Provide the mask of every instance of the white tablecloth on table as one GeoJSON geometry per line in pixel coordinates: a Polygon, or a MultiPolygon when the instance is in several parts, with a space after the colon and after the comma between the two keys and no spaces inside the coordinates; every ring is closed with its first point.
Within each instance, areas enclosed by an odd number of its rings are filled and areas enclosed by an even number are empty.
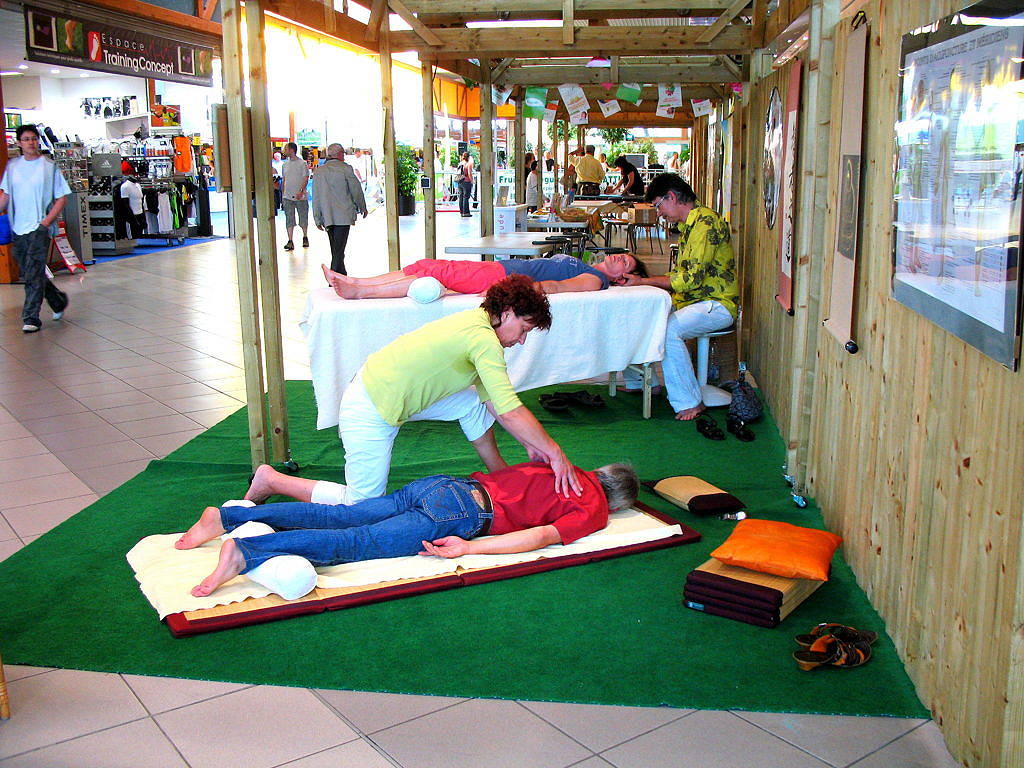
{"type": "MultiPolygon", "coordinates": [[[[516,391],[573,381],[624,369],[627,365],[659,361],[663,358],[665,331],[671,304],[668,292],[649,286],[614,287],[601,291],[549,295],[553,321],[550,331],[531,331],[525,344],[505,350],[510,379],[516,391]]],[[[343,392],[369,355],[402,335],[449,314],[478,307],[482,299],[477,295],[450,295],[429,304],[419,304],[408,298],[344,300],[327,287],[311,291],[301,326],[306,336],[314,390],[318,408],[317,429],[336,426],[343,392]]]]}

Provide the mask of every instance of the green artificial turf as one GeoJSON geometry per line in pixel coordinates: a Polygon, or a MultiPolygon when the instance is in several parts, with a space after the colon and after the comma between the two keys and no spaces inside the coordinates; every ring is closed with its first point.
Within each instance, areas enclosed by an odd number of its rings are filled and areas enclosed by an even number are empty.
{"type": "MultiPolygon", "coordinates": [[[[420,694],[633,705],[927,717],[879,619],[838,554],[830,579],[778,628],[765,629],[689,610],[681,602],[684,579],[729,533],[735,523],[693,517],[644,490],[640,499],[698,529],[705,538],[694,544],[503,581],[175,640],[139,591],[124,554],[143,536],[186,530],[203,506],[243,495],[249,474],[245,410],[223,421],[0,564],[0,650],[6,663],[253,683],[420,694]],[[860,669],[801,672],[791,658],[793,635],[827,619],[881,632],[872,661],[860,669]]],[[[606,408],[551,415],[537,407],[537,395],[552,388],[526,393],[524,400],[576,464],[588,469],[614,460],[631,460],[644,480],[677,474],[695,474],[745,500],[752,515],[821,528],[821,517],[814,505],[798,510],[782,480],[783,446],[769,417],[754,426],[756,442],[709,442],[687,424],[676,422],[662,399],[650,421],[641,420],[639,398],[619,395],[606,408]]],[[[432,473],[466,474],[480,467],[456,423],[420,423],[404,425],[395,446],[390,488],[432,473]]],[[[293,452],[305,477],[341,480],[342,454],[335,430],[316,431],[310,382],[288,383],[293,452]]],[[[498,440],[509,461],[525,461],[523,450],[503,432],[498,440]]]]}

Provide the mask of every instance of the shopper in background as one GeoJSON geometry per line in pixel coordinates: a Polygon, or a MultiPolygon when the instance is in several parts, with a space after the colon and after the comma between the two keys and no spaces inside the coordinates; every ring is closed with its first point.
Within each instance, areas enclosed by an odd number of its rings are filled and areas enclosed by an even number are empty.
{"type": "Polygon", "coordinates": [[[41,326],[39,313],[44,296],[53,311],[53,319],[60,320],[68,304],[67,295],[61,291],[47,278],[45,270],[51,237],[57,233],[56,221],[64,207],[71,190],[60,170],[52,161],[42,156],[39,145],[39,133],[35,125],[25,124],[17,128],[16,135],[22,156],[10,159],[0,182],[0,213],[9,210],[13,240],[12,248],[25,288],[25,298],[22,313],[23,333],[37,332],[41,326]]]}
{"type": "Polygon", "coordinates": [[[525,200],[528,212],[534,212],[546,202],[542,187],[542,179],[538,163],[535,159],[529,166],[529,174],[526,181],[525,200]]]}
{"type": "Polygon", "coordinates": [[[327,231],[332,254],[331,269],[341,274],[347,274],[344,261],[350,226],[354,224],[359,213],[365,218],[368,214],[362,187],[351,165],[344,161],[345,155],[344,148],[339,144],[333,143],[327,147],[327,161],[318,168],[313,176],[313,215],[316,228],[327,231]]]}
{"type": "Polygon", "coordinates": [[[282,208],[282,193],[281,188],[283,168],[283,158],[281,152],[274,152],[271,160],[274,195],[274,211],[276,216],[278,210],[282,208]]]}
{"type": "Polygon", "coordinates": [[[470,199],[472,195],[474,179],[473,181],[474,164],[471,156],[468,152],[464,152],[458,167],[457,177],[458,181],[458,196],[460,213],[462,217],[470,217],[470,199]]]}
{"type": "Polygon", "coordinates": [[[296,222],[296,214],[298,214],[298,222],[303,234],[302,247],[308,247],[308,220],[309,204],[306,193],[310,174],[308,165],[298,154],[298,147],[293,141],[284,146],[282,166],[282,204],[285,214],[285,222],[288,240],[284,247],[285,250],[294,250],[293,233],[296,222]]]}
{"type": "Polygon", "coordinates": [[[605,179],[605,170],[600,161],[596,159],[595,154],[596,149],[594,145],[586,145],[584,154],[580,156],[575,165],[578,181],[578,189],[580,195],[594,196],[600,194],[600,185],[605,179]]]}

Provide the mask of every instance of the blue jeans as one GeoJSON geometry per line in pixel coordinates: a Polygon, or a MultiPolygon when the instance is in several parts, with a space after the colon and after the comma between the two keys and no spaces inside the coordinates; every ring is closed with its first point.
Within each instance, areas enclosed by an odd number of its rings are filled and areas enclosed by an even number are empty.
{"type": "Polygon", "coordinates": [[[479,534],[490,517],[473,498],[469,481],[442,475],[435,475],[415,481],[390,495],[363,500],[351,505],[329,505],[300,502],[290,502],[251,507],[221,507],[222,526],[229,531],[250,520],[263,522],[278,530],[274,534],[234,539],[245,560],[243,574],[275,556],[290,554],[302,556],[318,567],[347,562],[414,555],[422,550],[422,541],[454,535],[468,540],[479,534]]]}

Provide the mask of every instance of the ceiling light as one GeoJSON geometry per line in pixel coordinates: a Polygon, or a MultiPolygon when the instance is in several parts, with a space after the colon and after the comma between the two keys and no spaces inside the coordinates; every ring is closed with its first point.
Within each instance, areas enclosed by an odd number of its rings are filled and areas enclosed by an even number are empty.
{"type": "Polygon", "coordinates": [[[25,70],[29,68],[27,64],[22,63],[18,65],[18,69],[23,70],[25,70]]]}
{"type": "Polygon", "coordinates": [[[59,74],[61,70],[57,69],[51,69],[49,70],[51,74],[59,74]]]}
{"type": "Polygon", "coordinates": [[[595,68],[604,68],[611,67],[611,61],[607,58],[599,56],[594,56],[587,62],[586,67],[595,68]]]}
{"type": "Polygon", "coordinates": [[[18,71],[0,71],[0,76],[19,76],[23,74],[22,72],[18,71]]]}

